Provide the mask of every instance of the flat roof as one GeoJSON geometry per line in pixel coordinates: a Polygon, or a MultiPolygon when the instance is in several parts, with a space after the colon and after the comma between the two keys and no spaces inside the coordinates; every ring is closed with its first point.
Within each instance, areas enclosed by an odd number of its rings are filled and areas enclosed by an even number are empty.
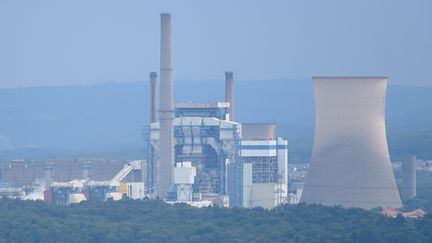
{"type": "Polygon", "coordinates": [[[229,102],[204,102],[206,103],[198,102],[179,102],[175,104],[175,108],[181,108],[179,109],[186,108],[227,108],[230,106],[229,102]]]}
{"type": "Polygon", "coordinates": [[[244,122],[246,123],[242,123],[242,125],[277,125],[277,123],[275,122],[264,122],[252,123],[244,122]]]}

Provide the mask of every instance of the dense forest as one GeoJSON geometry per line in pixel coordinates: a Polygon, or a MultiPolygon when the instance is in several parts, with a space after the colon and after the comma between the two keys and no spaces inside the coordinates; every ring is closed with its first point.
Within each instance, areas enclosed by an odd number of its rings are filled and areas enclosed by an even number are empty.
{"type": "Polygon", "coordinates": [[[432,214],[420,219],[390,218],[382,216],[376,212],[357,209],[344,209],[340,207],[328,207],[317,205],[284,205],[271,210],[265,210],[261,208],[248,209],[211,207],[198,209],[183,204],[171,205],[155,200],[133,200],[98,202],[86,202],[66,207],[51,205],[41,201],[25,201],[6,199],[0,199],[0,242],[421,242],[432,241],[432,214]]]}
{"type": "Polygon", "coordinates": [[[418,159],[428,160],[432,160],[432,128],[422,130],[402,131],[393,131],[388,133],[388,144],[391,155],[393,161],[399,161],[403,156],[410,155],[416,155],[418,159]]]}
{"type": "MultiPolygon", "coordinates": [[[[403,202],[406,210],[423,209],[428,213],[424,219],[409,219],[401,217],[390,218],[379,215],[380,209],[369,211],[364,210],[301,204],[297,205],[284,205],[271,210],[265,210],[261,208],[247,209],[233,209],[213,207],[197,209],[184,204],[170,205],[158,200],[133,200],[98,202],[85,202],[64,207],[53,205],[40,201],[23,201],[4,198],[0,199],[0,242],[168,242],[432,242],[432,172],[423,170],[417,172],[417,198],[403,202]]],[[[400,178],[400,171],[396,171],[396,176],[400,178]]]]}

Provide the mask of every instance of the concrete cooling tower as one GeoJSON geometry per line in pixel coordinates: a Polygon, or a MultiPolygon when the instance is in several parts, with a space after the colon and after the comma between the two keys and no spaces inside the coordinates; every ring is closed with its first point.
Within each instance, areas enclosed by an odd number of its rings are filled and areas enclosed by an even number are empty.
{"type": "Polygon", "coordinates": [[[402,207],[390,160],[386,137],[385,118],[385,103],[387,78],[381,77],[315,77],[314,82],[316,123],[314,143],[310,167],[306,179],[301,201],[308,203],[317,203],[325,205],[340,205],[344,207],[357,207],[367,209],[378,207],[387,207],[398,208],[402,207]]]}

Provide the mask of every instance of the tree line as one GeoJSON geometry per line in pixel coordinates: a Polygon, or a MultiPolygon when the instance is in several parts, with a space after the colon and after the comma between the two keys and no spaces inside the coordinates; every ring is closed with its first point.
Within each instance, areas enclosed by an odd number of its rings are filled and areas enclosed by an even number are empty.
{"type": "Polygon", "coordinates": [[[383,216],[376,212],[359,209],[348,209],[305,204],[280,206],[271,210],[260,208],[249,209],[212,207],[202,208],[193,208],[184,204],[170,205],[158,200],[132,200],[97,202],[85,202],[65,207],[47,204],[41,201],[25,201],[9,199],[0,199],[0,242],[423,242],[432,241],[432,216],[428,215],[423,219],[390,218],[383,216]]]}

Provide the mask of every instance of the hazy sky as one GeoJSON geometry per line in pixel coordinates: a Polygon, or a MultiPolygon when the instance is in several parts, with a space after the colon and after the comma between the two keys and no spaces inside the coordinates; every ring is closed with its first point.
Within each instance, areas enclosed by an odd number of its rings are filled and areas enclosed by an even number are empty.
{"type": "Polygon", "coordinates": [[[115,0],[0,0],[0,87],[78,84],[90,84],[109,81],[120,82],[147,80],[149,71],[159,71],[159,12],[169,12],[173,13],[174,39],[174,79],[223,79],[224,70],[234,70],[237,79],[307,78],[318,75],[369,75],[390,76],[390,83],[423,86],[432,86],[432,0],[426,0],[213,0],[141,1],[115,0]]]}

